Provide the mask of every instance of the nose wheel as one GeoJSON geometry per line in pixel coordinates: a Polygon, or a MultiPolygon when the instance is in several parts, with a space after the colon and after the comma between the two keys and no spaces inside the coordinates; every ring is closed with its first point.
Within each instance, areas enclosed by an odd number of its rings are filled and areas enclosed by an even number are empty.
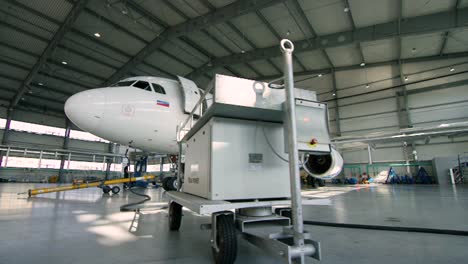
{"type": "Polygon", "coordinates": [[[162,180],[162,185],[164,189],[164,190],[169,191],[173,191],[177,190],[177,178],[175,177],[167,177],[162,180]]]}

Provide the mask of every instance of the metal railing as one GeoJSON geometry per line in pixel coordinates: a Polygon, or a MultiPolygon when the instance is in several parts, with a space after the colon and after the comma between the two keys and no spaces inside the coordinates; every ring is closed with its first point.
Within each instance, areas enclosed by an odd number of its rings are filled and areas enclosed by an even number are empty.
{"type": "Polygon", "coordinates": [[[194,123],[195,114],[197,110],[198,107],[199,111],[199,114],[198,112],[199,119],[206,111],[206,109],[203,109],[203,102],[205,102],[206,97],[213,89],[215,85],[214,86],[214,81],[212,81],[204,92],[190,113],[185,121],[181,123],[181,125],[177,127],[176,133],[177,133],[176,137],[178,142],[182,141],[182,140],[184,136],[180,134],[183,132],[187,132],[193,127],[194,123]],[[190,125],[187,127],[185,126],[190,125]]]}
{"type": "Polygon", "coordinates": [[[101,161],[105,164],[110,161],[113,163],[120,162],[124,156],[119,154],[106,153],[96,152],[89,152],[72,150],[60,149],[47,149],[31,147],[27,147],[6,145],[0,145],[0,152],[4,152],[3,158],[2,167],[8,167],[8,161],[9,157],[23,157],[38,158],[38,167],[40,170],[41,166],[42,160],[47,157],[57,160],[64,158],[68,161],[67,168],[68,170],[71,160],[89,161],[96,162],[97,160],[101,161]]]}

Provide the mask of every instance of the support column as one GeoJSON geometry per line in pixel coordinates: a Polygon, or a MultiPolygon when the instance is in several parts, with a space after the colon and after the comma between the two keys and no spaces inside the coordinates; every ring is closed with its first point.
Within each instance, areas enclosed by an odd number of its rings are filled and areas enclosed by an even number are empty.
{"type": "MultiPolygon", "coordinates": [[[[8,109],[7,112],[7,117],[3,135],[2,140],[2,145],[6,145],[8,142],[8,138],[10,130],[10,127],[12,119],[13,109],[8,109]]],[[[0,151],[0,168],[2,167],[2,163],[4,155],[5,155],[4,151],[0,151]]]]}
{"type": "Polygon", "coordinates": [[[334,68],[332,71],[332,78],[333,90],[335,105],[335,114],[336,132],[337,136],[341,136],[341,135],[340,114],[338,98],[336,80],[336,74],[334,68]]]}
{"type": "Polygon", "coordinates": [[[398,42],[398,50],[399,56],[398,63],[400,79],[400,82],[402,86],[403,104],[400,103],[400,98],[397,93],[396,97],[397,101],[397,107],[398,107],[397,111],[399,115],[398,117],[399,123],[400,128],[408,128],[412,127],[412,124],[409,111],[408,99],[406,81],[407,83],[408,79],[405,75],[403,70],[402,57],[402,44],[401,29],[401,25],[403,14],[403,0],[399,0],[399,10],[398,29],[398,33],[399,37],[398,42]],[[401,112],[403,107],[404,113],[401,112]]]}
{"type": "MultiPolygon", "coordinates": [[[[67,117],[66,121],[66,125],[64,139],[62,149],[67,150],[69,147],[70,136],[71,128],[71,122],[67,117]]],[[[64,170],[65,161],[66,161],[68,157],[66,157],[63,155],[61,155],[61,161],[59,170],[58,181],[59,183],[63,181],[64,180],[65,168],[64,170]]]]}
{"type": "Polygon", "coordinates": [[[373,164],[372,151],[371,146],[368,144],[367,148],[368,152],[368,164],[371,165],[373,164]]]}
{"type": "MultiPolygon", "coordinates": [[[[107,157],[106,160],[106,165],[105,180],[108,180],[110,176],[110,171],[113,160],[113,158],[107,157]]],[[[111,142],[109,142],[108,147],[108,152],[112,154],[116,153],[115,152],[116,144],[111,142]]]]}

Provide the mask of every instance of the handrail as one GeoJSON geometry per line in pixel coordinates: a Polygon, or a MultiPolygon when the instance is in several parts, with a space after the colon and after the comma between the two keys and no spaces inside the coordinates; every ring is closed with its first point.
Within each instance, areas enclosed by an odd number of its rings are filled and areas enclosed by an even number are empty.
{"type": "Polygon", "coordinates": [[[199,106],[200,108],[200,117],[202,114],[202,107],[201,105],[205,99],[208,94],[213,90],[214,86],[214,81],[210,82],[210,83],[208,88],[200,98],[197,103],[194,107],[192,111],[190,113],[187,119],[177,128],[177,132],[176,139],[179,141],[181,141],[181,139],[179,140],[179,135],[182,130],[183,132],[183,130],[189,121],[191,121],[191,125],[193,125],[193,119],[195,112],[199,106]]]}

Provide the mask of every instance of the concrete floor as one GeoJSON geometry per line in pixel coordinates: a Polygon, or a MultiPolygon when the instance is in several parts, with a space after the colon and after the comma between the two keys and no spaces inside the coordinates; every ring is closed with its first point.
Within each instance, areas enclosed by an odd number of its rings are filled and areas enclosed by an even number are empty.
{"type": "MultiPolygon", "coordinates": [[[[168,232],[166,210],[157,209],[164,197],[159,190],[149,189],[145,191],[153,197],[141,214],[119,212],[119,205],[141,199],[127,191],[116,195],[103,195],[100,189],[95,188],[43,195],[29,199],[25,196],[18,197],[17,193],[32,188],[32,184],[10,183],[0,185],[0,263],[113,263],[212,263],[209,245],[209,231],[201,231],[198,225],[209,222],[209,218],[197,216],[186,210],[180,232],[168,232]]],[[[330,199],[332,206],[305,206],[305,220],[311,220],[350,223],[421,227],[468,230],[468,188],[464,186],[455,188],[440,188],[436,186],[405,186],[368,185],[348,187],[332,186],[304,192],[304,196],[330,199]]],[[[468,258],[468,236],[458,236],[310,226],[306,226],[316,240],[321,241],[323,260],[319,263],[392,263],[466,263],[468,258]]],[[[271,258],[255,247],[240,239],[237,263],[279,263],[276,259],[271,258]]]]}

